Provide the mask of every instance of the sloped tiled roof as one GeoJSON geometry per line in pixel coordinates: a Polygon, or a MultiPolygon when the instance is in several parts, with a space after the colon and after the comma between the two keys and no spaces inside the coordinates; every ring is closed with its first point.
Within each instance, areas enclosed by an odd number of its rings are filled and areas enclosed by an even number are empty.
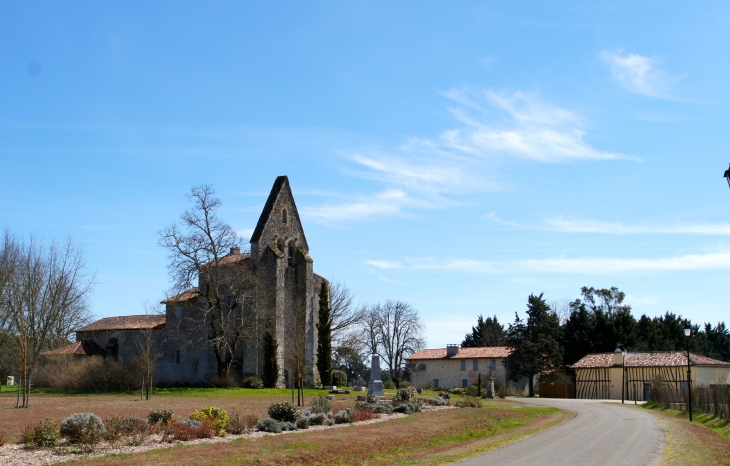
{"type": "Polygon", "coordinates": [[[459,352],[455,356],[447,357],[447,348],[425,349],[406,358],[408,360],[444,359],[468,359],[491,358],[506,358],[511,352],[511,348],[504,346],[496,347],[479,347],[459,348],[459,352]]]}
{"type": "Polygon", "coordinates": [[[164,326],[166,319],[164,315],[135,315],[131,316],[124,316],[103,318],[88,325],[76,330],[78,332],[109,330],[131,330],[152,329],[164,326]]]}
{"type": "Polygon", "coordinates": [[[80,356],[105,355],[105,351],[92,341],[86,340],[82,340],[65,346],[41,353],[41,356],[71,355],[80,356]]]}
{"type": "Polygon", "coordinates": [[[164,304],[183,302],[199,297],[199,291],[198,287],[193,287],[179,294],[166,299],[160,303],[164,304]]]}
{"type": "Polygon", "coordinates": [[[219,259],[218,262],[219,265],[226,265],[238,262],[250,258],[250,253],[239,253],[237,254],[231,253],[219,259]]]}
{"type": "MultiPolygon", "coordinates": [[[[687,365],[687,356],[686,352],[674,351],[672,352],[651,352],[627,353],[626,363],[626,367],[674,367],[687,365]]],[[[614,357],[613,353],[599,353],[587,355],[574,364],[568,367],[574,369],[585,368],[612,367],[614,364],[614,357]]],[[[692,365],[701,366],[721,366],[730,367],[730,363],[721,361],[704,356],[690,353],[690,358],[692,365]]]]}

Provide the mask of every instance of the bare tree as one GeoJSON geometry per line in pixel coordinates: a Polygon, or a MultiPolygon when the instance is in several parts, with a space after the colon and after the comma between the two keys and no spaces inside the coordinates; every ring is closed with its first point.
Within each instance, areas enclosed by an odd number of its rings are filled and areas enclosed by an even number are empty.
{"type": "Polygon", "coordinates": [[[365,313],[365,308],[354,303],[354,297],[351,291],[344,282],[336,281],[329,283],[329,286],[332,327],[331,327],[333,347],[335,349],[352,340],[352,334],[360,323],[365,313]]]}
{"type": "MultiPolygon", "coordinates": [[[[152,380],[157,361],[161,356],[160,346],[163,342],[159,338],[152,327],[149,327],[141,330],[141,340],[136,341],[137,351],[137,358],[141,365],[144,374],[143,376],[142,391],[146,400],[150,400],[150,392],[152,388],[152,380]]],[[[160,309],[149,303],[145,302],[143,306],[146,315],[164,315],[164,309],[160,309]]]]}
{"type": "Polygon", "coordinates": [[[549,307],[557,314],[561,326],[565,324],[569,318],[571,313],[571,300],[567,298],[562,298],[560,299],[556,299],[550,302],[549,307]]]}
{"type": "Polygon", "coordinates": [[[418,312],[407,303],[389,300],[382,304],[378,304],[368,307],[361,324],[366,345],[373,354],[378,354],[386,363],[395,383],[399,386],[405,358],[423,348],[425,341],[423,335],[425,328],[419,317],[418,312]]]}
{"type": "Polygon", "coordinates": [[[160,245],[168,250],[169,270],[173,283],[173,292],[180,293],[192,287],[199,281],[199,304],[203,309],[196,324],[199,328],[207,327],[206,343],[211,347],[216,357],[218,378],[225,379],[229,377],[231,364],[238,347],[246,335],[249,313],[261,300],[256,298],[257,288],[255,264],[245,255],[240,254],[243,241],[216,213],[221,204],[220,200],[214,197],[214,190],[209,184],[191,189],[187,197],[194,203],[193,207],[182,214],[180,224],[173,224],[160,232],[160,245]]]}
{"type": "Polygon", "coordinates": [[[40,357],[40,353],[68,340],[73,330],[89,321],[87,297],[93,284],[93,277],[87,275],[82,250],[70,240],[60,244],[53,242],[47,247],[33,238],[22,245],[6,234],[3,255],[8,254],[10,258],[5,267],[11,272],[2,290],[0,331],[19,368],[23,386],[23,407],[29,407],[30,376],[40,357]]]}

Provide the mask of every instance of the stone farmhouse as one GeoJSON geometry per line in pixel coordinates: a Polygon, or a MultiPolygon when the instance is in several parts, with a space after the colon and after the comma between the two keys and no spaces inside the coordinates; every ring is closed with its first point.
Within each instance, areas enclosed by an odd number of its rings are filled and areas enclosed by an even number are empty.
{"type": "MultiPolygon", "coordinates": [[[[681,394],[687,389],[687,352],[670,351],[672,352],[647,352],[627,353],[625,363],[621,352],[589,354],[568,368],[576,371],[576,399],[622,399],[622,384],[624,389],[623,394],[626,400],[648,401],[652,387],[661,379],[662,384],[671,389],[674,393],[681,394]]],[[[690,353],[692,387],[708,387],[730,384],[730,363],[695,354],[690,353]]]]}
{"type": "MultiPolygon", "coordinates": [[[[250,253],[243,253],[235,247],[218,263],[233,270],[241,266],[253,270],[257,288],[265,291],[257,295],[257,308],[272,319],[278,345],[279,387],[289,387],[293,377],[290,354],[294,351],[291,335],[294,331],[303,336],[296,351],[304,352],[304,382],[308,387],[320,383],[316,367],[316,326],[319,308],[319,291],[324,278],[314,273],[308,245],[287,176],[279,176],[275,182],[250,240],[250,253]],[[294,322],[302,328],[293,328],[294,322]]],[[[207,342],[208,321],[200,321],[206,310],[200,290],[208,285],[200,277],[198,286],[164,300],[165,314],[110,317],[104,318],[76,330],[76,343],[45,353],[45,355],[73,355],[78,357],[100,355],[129,361],[138,356],[141,347],[149,336],[159,357],[155,365],[154,383],[173,384],[200,384],[217,371],[215,355],[207,342]]],[[[263,361],[262,331],[258,331],[257,336],[239,344],[231,365],[231,372],[242,376],[262,373],[263,361]]]]}
{"type": "MultiPolygon", "coordinates": [[[[504,346],[492,347],[473,347],[463,348],[455,344],[445,348],[425,349],[406,358],[410,366],[411,381],[413,385],[420,388],[430,382],[434,387],[455,388],[464,387],[477,384],[479,374],[483,375],[482,380],[485,387],[487,378],[494,377],[496,386],[508,387],[510,383],[504,362],[511,352],[509,347],[504,346]]],[[[524,391],[527,386],[527,379],[524,379],[511,388],[518,392],[524,391]]]]}

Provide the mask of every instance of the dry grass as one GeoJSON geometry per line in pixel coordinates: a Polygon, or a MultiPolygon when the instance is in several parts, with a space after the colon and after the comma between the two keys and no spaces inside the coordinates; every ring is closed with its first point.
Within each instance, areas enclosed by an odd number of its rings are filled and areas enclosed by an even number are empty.
{"type": "Polygon", "coordinates": [[[730,465],[730,440],[700,423],[696,422],[691,423],[685,418],[686,414],[673,410],[656,410],[650,409],[646,411],[655,415],[666,430],[666,445],[662,465],[668,466],[685,465],[730,465]]]}
{"type": "Polygon", "coordinates": [[[182,465],[215,464],[223,465],[256,464],[280,465],[377,464],[444,464],[491,450],[562,422],[572,415],[552,408],[512,408],[508,402],[495,402],[482,409],[450,409],[418,413],[382,424],[354,425],[339,429],[310,432],[305,431],[290,435],[272,435],[256,439],[248,439],[212,445],[179,446],[165,450],[155,450],[140,454],[88,459],[79,464],[132,465],[182,465]]]}

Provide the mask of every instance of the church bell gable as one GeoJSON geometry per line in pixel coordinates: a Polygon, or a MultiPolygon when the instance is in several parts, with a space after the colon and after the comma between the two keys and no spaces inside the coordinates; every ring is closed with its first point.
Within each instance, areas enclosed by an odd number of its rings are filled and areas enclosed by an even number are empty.
{"type": "Polygon", "coordinates": [[[275,181],[253,234],[251,238],[251,252],[254,259],[258,260],[265,249],[270,246],[274,250],[278,250],[277,245],[292,245],[301,250],[307,251],[309,250],[287,176],[279,176],[275,181]]]}

